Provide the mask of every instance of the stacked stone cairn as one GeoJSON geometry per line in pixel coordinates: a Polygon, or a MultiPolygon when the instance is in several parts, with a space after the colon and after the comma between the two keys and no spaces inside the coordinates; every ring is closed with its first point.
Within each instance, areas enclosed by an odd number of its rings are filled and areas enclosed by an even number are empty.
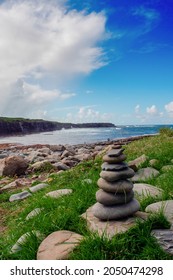
{"type": "Polygon", "coordinates": [[[140,205],[136,199],[134,199],[133,184],[130,178],[134,176],[135,172],[130,168],[128,166],[124,161],[126,157],[123,153],[124,150],[121,145],[116,145],[109,151],[107,153],[103,158],[102,170],[100,174],[100,177],[97,183],[100,189],[97,191],[96,196],[97,203],[93,207],[92,209],[94,216],[101,220],[118,220],[122,218],[126,218],[131,216],[140,209],[140,205]]]}

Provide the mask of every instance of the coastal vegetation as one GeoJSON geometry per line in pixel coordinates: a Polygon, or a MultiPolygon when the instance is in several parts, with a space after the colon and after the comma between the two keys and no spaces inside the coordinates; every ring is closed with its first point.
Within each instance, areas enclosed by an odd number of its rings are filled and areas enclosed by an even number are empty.
{"type": "MultiPolygon", "coordinates": [[[[44,196],[47,191],[46,189],[41,190],[25,200],[18,202],[9,203],[9,197],[12,193],[4,193],[0,194],[0,201],[1,223],[5,228],[0,237],[0,259],[10,259],[27,260],[36,259],[37,249],[44,237],[55,231],[62,230],[70,230],[85,236],[80,245],[70,254],[70,259],[75,260],[92,260],[96,259],[109,260],[139,260],[143,259],[150,260],[173,260],[172,256],[161,249],[156,240],[151,234],[151,230],[156,229],[170,228],[170,224],[164,216],[162,211],[156,214],[152,214],[146,221],[138,221],[136,225],[126,232],[122,234],[115,235],[110,241],[104,233],[101,237],[96,233],[90,232],[85,221],[81,216],[86,210],[96,202],[95,194],[98,189],[97,182],[101,168],[102,160],[102,156],[97,156],[94,160],[84,161],[73,168],[59,174],[53,173],[48,168],[37,171],[37,175],[45,172],[50,191],[65,188],[73,189],[73,194],[55,199],[44,196]],[[22,246],[22,250],[14,254],[10,253],[11,248],[21,235],[32,230],[41,232],[42,236],[36,237],[33,233],[29,236],[27,242],[22,246]],[[25,218],[31,210],[38,207],[43,208],[43,212],[29,220],[25,218]]],[[[162,200],[166,200],[173,199],[173,172],[170,170],[163,174],[162,168],[166,165],[173,165],[173,137],[162,132],[154,137],[148,137],[140,140],[134,141],[129,144],[124,146],[127,157],[127,162],[132,160],[144,154],[148,157],[147,161],[140,166],[145,167],[150,165],[150,160],[156,159],[155,167],[160,171],[160,176],[148,180],[144,182],[160,188],[163,190],[162,200]]],[[[145,210],[146,206],[161,199],[161,198],[149,196],[140,198],[141,211],[145,210]]]]}

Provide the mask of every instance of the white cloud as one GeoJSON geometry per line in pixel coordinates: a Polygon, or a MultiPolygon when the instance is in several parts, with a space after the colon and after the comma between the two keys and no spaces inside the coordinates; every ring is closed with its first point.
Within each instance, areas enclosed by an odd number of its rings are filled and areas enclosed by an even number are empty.
{"type": "MultiPolygon", "coordinates": [[[[58,100],[72,97],[75,95],[61,93],[57,90],[44,90],[39,84],[42,80],[46,78],[48,82],[53,76],[58,83],[67,83],[68,79],[81,75],[85,75],[105,65],[104,53],[103,49],[99,46],[99,42],[105,39],[105,23],[106,19],[104,13],[92,13],[88,14],[74,10],[67,10],[63,2],[66,1],[26,0],[15,0],[13,1],[6,1],[0,5],[0,96],[0,100],[4,100],[0,104],[0,111],[6,114],[9,110],[9,105],[15,99],[16,89],[19,80],[24,79],[24,87],[17,93],[18,105],[14,112],[18,115],[22,115],[24,107],[32,105],[36,109],[36,104],[41,106],[54,99],[58,100]]],[[[32,106],[29,109],[33,111],[32,106]]]]}
{"type": "Polygon", "coordinates": [[[165,105],[165,109],[171,118],[172,116],[173,118],[173,101],[165,105]]]}
{"type": "Polygon", "coordinates": [[[151,107],[147,107],[146,110],[146,112],[150,115],[155,116],[153,115],[158,115],[158,108],[157,110],[156,105],[152,105],[151,107]]]}
{"type": "Polygon", "coordinates": [[[138,105],[140,104],[136,105],[135,109],[135,113],[138,114],[140,111],[140,105],[138,105]]]}
{"type": "Polygon", "coordinates": [[[105,122],[110,121],[111,117],[111,114],[105,113],[101,113],[98,111],[91,108],[83,107],[81,107],[78,112],[76,118],[78,120],[81,122],[96,122],[100,121],[105,122]]]}

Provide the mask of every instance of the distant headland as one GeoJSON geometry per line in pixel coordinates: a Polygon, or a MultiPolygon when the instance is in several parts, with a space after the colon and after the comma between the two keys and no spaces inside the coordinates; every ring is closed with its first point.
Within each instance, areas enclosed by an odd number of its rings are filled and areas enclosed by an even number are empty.
{"type": "Polygon", "coordinates": [[[80,128],[93,128],[112,127],[116,127],[114,124],[110,123],[75,123],[77,124],[71,123],[64,123],[39,119],[35,119],[17,118],[4,117],[0,117],[0,136],[10,136],[17,135],[22,134],[20,135],[35,133],[36,133],[59,130],[63,129],[80,128]]]}

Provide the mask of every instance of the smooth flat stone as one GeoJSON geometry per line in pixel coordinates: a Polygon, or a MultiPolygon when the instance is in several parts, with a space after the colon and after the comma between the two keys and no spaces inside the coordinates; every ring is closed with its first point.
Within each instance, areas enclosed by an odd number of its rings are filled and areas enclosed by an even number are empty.
{"type": "Polygon", "coordinates": [[[79,245],[80,241],[84,238],[81,235],[70,231],[64,230],[60,231],[58,231],[54,232],[49,235],[43,240],[38,249],[37,256],[37,260],[67,260],[69,256],[69,254],[73,251],[75,247],[79,245]]]}
{"type": "Polygon", "coordinates": [[[134,165],[138,168],[141,164],[145,163],[148,159],[148,158],[144,153],[143,155],[129,162],[128,163],[129,166],[133,166],[134,165]]]}
{"type": "Polygon", "coordinates": [[[127,155],[121,154],[120,156],[116,157],[111,157],[107,155],[105,155],[103,156],[103,160],[104,162],[113,163],[119,163],[125,161],[127,157],[125,156],[127,155]]]}
{"type": "Polygon", "coordinates": [[[128,203],[119,205],[111,206],[105,206],[98,202],[93,206],[93,213],[98,219],[103,220],[114,220],[124,218],[132,215],[140,209],[140,205],[138,201],[134,199],[133,199],[128,203]]]}
{"type": "Polygon", "coordinates": [[[163,211],[163,213],[167,220],[172,224],[173,222],[173,200],[165,200],[167,201],[162,201],[151,204],[147,206],[145,210],[146,212],[155,213],[162,211],[163,211]]]}
{"type": "Polygon", "coordinates": [[[170,254],[173,255],[173,230],[165,229],[156,229],[158,230],[153,230],[151,231],[151,235],[153,235],[157,240],[157,241],[161,247],[165,252],[170,254]]]}
{"type": "Polygon", "coordinates": [[[33,193],[34,193],[45,188],[49,186],[49,185],[45,183],[41,183],[39,184],[38,184],[34,186],[29,188],[29,190],[33,193]]]}
{"type": "Polygon", "coordinates": [[[155,196],[161,196],[163,192],[162,189],[159,188],[151,185],[149,184],[139,183],[137,183],[133,185],[133,189],[136,195],[139,196],[149,196],[149,195],[154,197],[155,196]]]}
{"type": "Polygon", "coordinates": [[[127,193],[109,193],[104,191],[100,189],[96,193],[96,198],[97,202],[101,203],[102,204],[107,206],[112,205],[125,204],[132,200],[134,196],[134,192],[132,191],[131,191],[127,193]]]}
{"type": "Polygon", "coordinates": [[[72,193],[72,189],[59,189],[61,190],[57,190],[47,193],[46,196],[53,198],[58,198],[64,195],[68,195],[68,194],[72,193]]]}
{"type": "Polygon", "coordinates": [[[121,155],[123,153],[124,149],[122,148],[118,149],[113,149],[107,152],[107,155],[110,157],[117,157],[121,155]]]}
{"type": "Polygon", "coordinates": [[[122,162],[123,163],[115,164],[111,164],[104,162],[101,166],[102,170],[107,171],[117,171],[122,170],[127,168],[128,166],[127,164],[122,162]]]}
{"type": "Polygon", "coordinates": [[[98,184],[99,188],[103,189],[104,191],[116,193],[122,193],[131,191],[133,187],[133,183],[129,180],[120,180],[112,182],[109,182],[103,179],[104,178],[99,178],[98,182],[97,180],[97,186],[98,184]]]}
{"type": "Polygon", "coordinates": [[[159,171],[151,167],[149,167],[145,168],[139,169],[131,179],[133,182],[144,181],[148,179],[150,179],[154,177],[157,177],[159,175],[159,171]]]}
{"type": "Polygon", "coordinates": [[[136,221],[140,219],[142,221],[146,219],[141,218],[139,213],[141,213],[139,211],[134,214],[133,217],[122,218],[121,220],[117,220],[105,221],[99,219],[94,216],[92,208],[94,207],[90,206],[92,207],[88,208],[86,212],[81,215],[82,218],[86,219],[87,225],[89,229],[92,232],[96,232],[100,237],[105,236],[109,239],[110,239],[117,234],[122,233],[127,231],[132,227],[136,225],[136,221]],[[138,216],[135,215],[138,214],[138,216]]]}
{"type": "Polygon", "coordinates": [[[19,200],[22,200],[28,197],[32,196],[32,194],[27,191],[23,191],[23,192],[11,195],[9,199],[10,203],[11,202],[19,200]]]}
{"type": "Polygon", "coordinates": [[[22,245],[23,245],[27,242],[28,238],[32,235],[34,235],[38,238],[44,237],[42,236],[44,235],[39,232],[41,231],[37,231],[33,230],[32,232],[28,232],[22,235],[12,247],[10,253],[12,254],[22,250],[22,245]]]}
{"type": "Polygon", "coordinates": [[[130,168],[126,168],[126,169],[118,171],[101,171],[100,176],[102,178],[109,182],[112,182],[117,180],[130,178],[134,176],[135,172],[130,168]]]}
{"type": "Polygon", "coordinates": [[[33,210],[27,215],[26,220],[28,220],[40,214],[44,208],[37,208],[33,210]]]}

